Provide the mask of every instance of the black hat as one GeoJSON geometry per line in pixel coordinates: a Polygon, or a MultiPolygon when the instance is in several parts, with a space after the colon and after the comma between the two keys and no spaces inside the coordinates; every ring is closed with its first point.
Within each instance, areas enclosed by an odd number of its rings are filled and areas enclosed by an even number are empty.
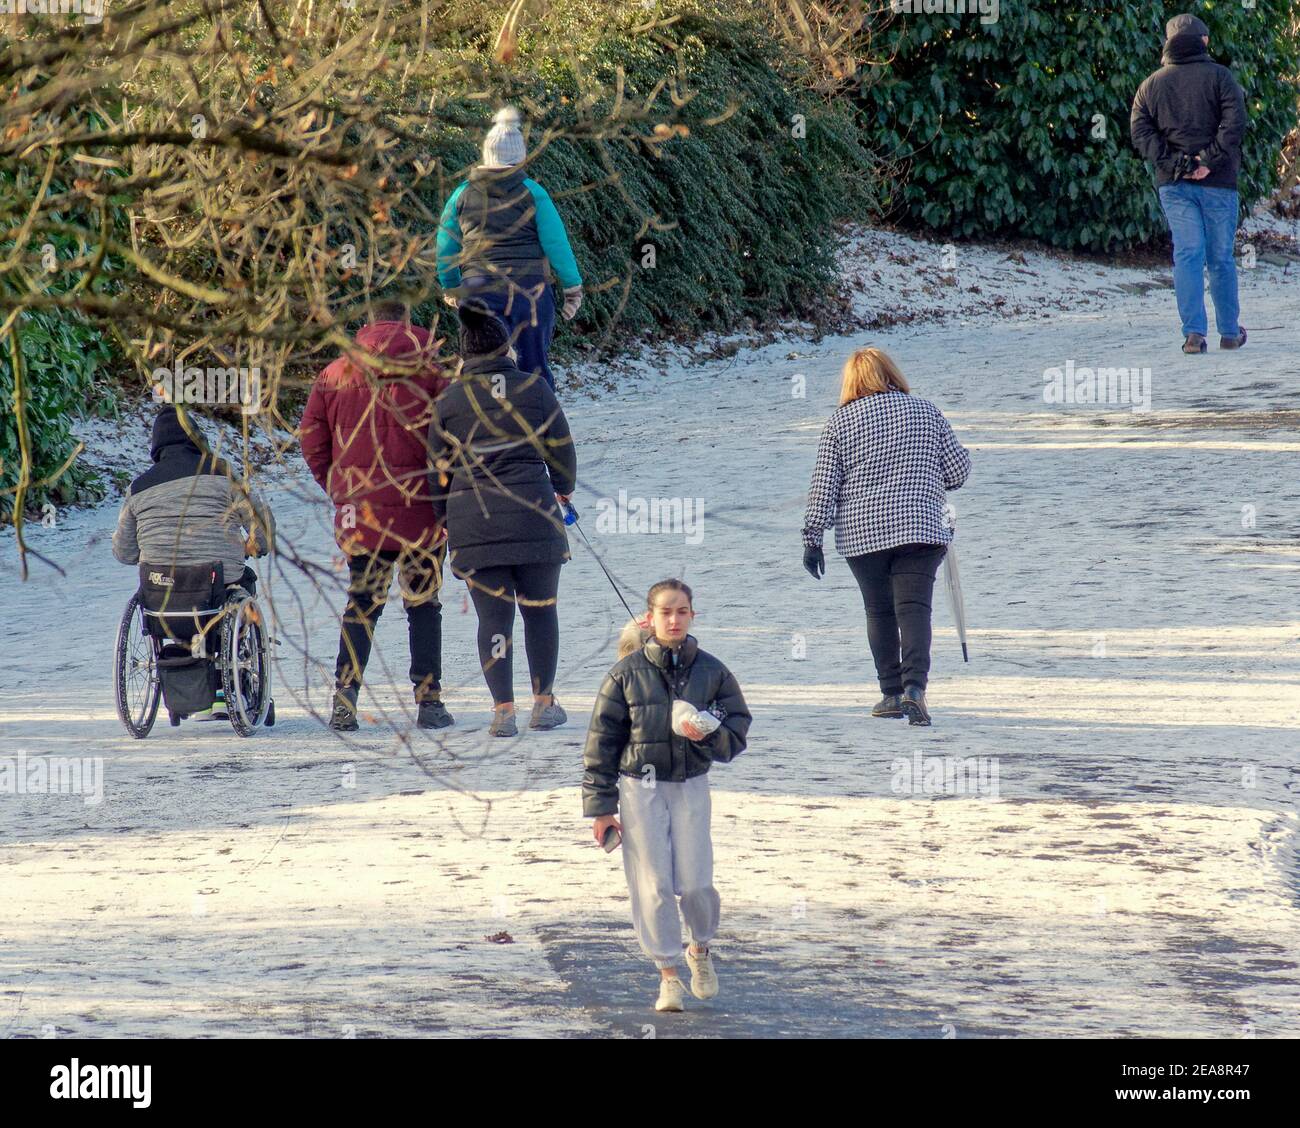
{"type": "Polygon", "coordinates": [[[509,333],[505,325],[489,307],[480,300],[470,299],[460,303],[458,309],[460,324],[459,342],[462,356],[474,356],[504,352],[509,343],[509,333]]]}
{"type": "Polygon", "coordinates": [[[1169,20],[1166,26],[1166,41],[1180,34],[1193,34],[1199,37],[1209,37],[1209,29],[1200,19],[1189,13],[1184,13],[1175,16],[1169,20]]]}

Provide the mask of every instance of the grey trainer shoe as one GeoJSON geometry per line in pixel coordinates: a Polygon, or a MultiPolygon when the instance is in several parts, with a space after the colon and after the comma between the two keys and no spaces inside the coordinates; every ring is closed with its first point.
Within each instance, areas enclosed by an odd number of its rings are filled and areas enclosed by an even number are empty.
{"type": "Polygon", "coordinates": [[[495,711],[488,731],[490,736],[497,737],[513,737],[518,735],[515,713],[503,714],[495,711]]]}
{"type": "Polygon", "coordinates": [[[433,701],[423,701],[418,704],[418,712],[417,725],[423,729],[436,729],[450,726],[454,723],[454,719],[440,700],[433,701]]]}
{"type": "Polygon", "coordinates": [[[553,729],[567,722],[567,714],[557,701],[552,697],[552,704],[544,705],[535,701],[529,723],[529,728],[537,730],[548,730],[553,729]]]}
{"type": "Polygon", "coordinates": [[[359,727],[357,719],[357,705],[358,691],[354,686],[344,689],[336,690],[334,697],[333,710],[329,725],[330,729],[334,731],[345,732],[357,731],[359,727]]]}

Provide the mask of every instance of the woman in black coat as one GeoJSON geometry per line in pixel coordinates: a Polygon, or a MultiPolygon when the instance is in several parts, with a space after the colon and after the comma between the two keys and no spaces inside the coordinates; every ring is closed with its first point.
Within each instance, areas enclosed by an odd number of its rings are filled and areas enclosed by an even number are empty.
{"type": "Polygon", "coordinates": [[[434,510],[447,529],[449,561],[454,574],[467,582],[477,615],[479,659],[495,704],[491,736],[517,735],[513,695],[512,636],[516,603],[522,616],[534,702],[529,728],[551,729],[568,719],[552,693],[559,652],[557,596],[561,565],[571,557],[561,507],[576,485],[576,454],[565,415],[544,378],[518,370],[506,327],[485,305],[471,300],[460,305],[462,367],[458,377],[437,400],[429,439],[434,468],[434,510]]]}

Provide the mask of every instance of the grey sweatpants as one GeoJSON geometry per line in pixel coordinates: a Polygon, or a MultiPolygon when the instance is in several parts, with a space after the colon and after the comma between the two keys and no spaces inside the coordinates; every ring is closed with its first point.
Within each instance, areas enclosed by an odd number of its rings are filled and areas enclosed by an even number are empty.
{"type": "Polygon", "coordinates": [[[642,950],[661,968],[676,967],[682,956],[681,917],[685,919],[689,940],[704,945],[714,937],[719,922],[720,898],[712,882],[711,799],[707,772],[682,782],[653,781],[653,787],[640,779],[628,776],[619,777],[619,817],[623,828],[622,847],[624,866],[630,893],[633,926],[642,950]],[[681,899],[680,918],[676,897],[681,899]]]}

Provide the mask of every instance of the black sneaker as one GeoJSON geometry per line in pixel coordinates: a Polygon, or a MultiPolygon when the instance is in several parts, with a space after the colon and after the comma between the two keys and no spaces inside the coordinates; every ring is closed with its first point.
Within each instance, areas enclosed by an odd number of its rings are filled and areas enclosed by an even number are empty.
{"type": "Polygon", "coordinates": [[[418,727],[425,729],[437,729],[450,726],[454,723],[454,719],[440,700],[418,702],[418,727]]]}
{"type": "Polygon", "coordinates": [[[901,703],[901,694],[887,694],[871,709],[871,716],[881,718],[902,718],[904,714],[901,703]]]}
{"type": "Polygon", "coordinates": [[[358,692],[355,688],[335,690],[333,710],[329,725],[330,730],[340,732],[348,732],[357,731],[359,727],[356,706],[358,692]]]}
{"type": "Polygon", "coordinates": [[[1238,349],[1244,346],[1247,340],[1247,332],[1243,326],[1240,331],[1240,335],[1236,338],[1220,337],[1220,349],[1238,349]]]}
{"type": "Polygon", "coordinates": [[[917,685],[907,685],[904,690],[901,700],[901,709],[907,717],[911,726],[931,726],[931,717],[926,705],[924,691],[917,685]]]}
{"type": "Polygon", "coordinates": [[[1192,332],[1188,334],[1182,347],[1182,351],[1187,354],[1196,354],[1205,353],[1208,347],[1205,337],[1201,334],[1192,332]]]}

